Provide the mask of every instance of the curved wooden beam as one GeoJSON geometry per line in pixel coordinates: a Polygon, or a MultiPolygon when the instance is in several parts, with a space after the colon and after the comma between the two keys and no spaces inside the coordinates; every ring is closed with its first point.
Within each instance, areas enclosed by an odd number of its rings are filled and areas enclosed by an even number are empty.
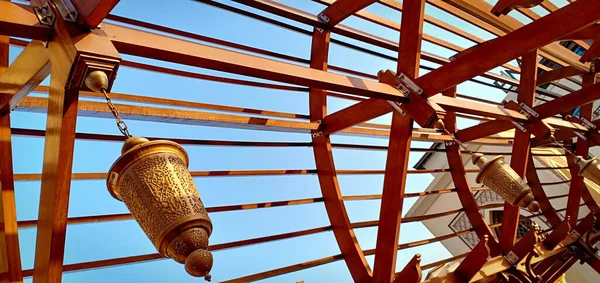
{"type": "MultiPolygon", "coordinates": [[[[313,151],[320,185],[326,210],[338,245],[352,277],[355,282],[370,282],[372,277],[372,272],[361,248],[357,240],[347,214],[340,190],[333,158],[331,142],[328,135],[318,135],[316,130],[313,135],[313,151]]],[[[311,68],[318,69],[322,71],[326,71],[327,67],[330,33],[329,31],[320,31],[315,28],[313,34],[311,52],[311,68]]],[[[310,88],[309,110],[312,122],[320,120],[326,115],[326,97],[325,90],[314,88],[310,88]]]]}
{"type": "Polygon", "coordinates": [[[560,218],[554,209],[547,196],[540,182],[535,166],[532,155],[530,153],[529,160],[527,167],[527,180],[530,187],[534,195],[535,199],[539,203],[542,213],[553,227],[557,227],[562,222],[560,218]]]}
{"type": "MultiPolygon", "coordinates": [[[[454,144],[450,145],[446,144],[446,151],[449,167],[450,168],[453,182],[457,190],[457,194],[461,203],[464,208],[465,212],[479,239],[484,239],[485,237],[489,237],[488,245],[492,254],[500,254],[500,246],[494,237],[490,228],[485,221],[478,208],[478,205],[470,189],[471,187],[467,179],[463,161],[460,149],[458,145],[454,144]]],[[[444,121],[446,128],[451,133],[456,131],[456,117],[454,112],[448,112],[444,121]]],[[[456,88],[451,88],[453,89],[444,92],[443,95],[448,96],[456,96],[456,88]]]]}

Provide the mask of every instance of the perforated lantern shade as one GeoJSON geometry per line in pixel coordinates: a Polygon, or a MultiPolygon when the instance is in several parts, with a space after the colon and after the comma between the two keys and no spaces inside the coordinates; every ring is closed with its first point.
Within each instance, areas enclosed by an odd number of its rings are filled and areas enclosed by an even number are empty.
{"type": "Polygon", "coordinates": [[[513,205],[519,206],[527,209],[531,212],[539,211],[539,205],[535,200],[530,188],[524,181],[509,165],[504,162],[504,156],[498,156],[490,160],[487,159],[480,154],[475,154],[473,157],[473,164],[475,164],[481,169],[476,178],[476,183],[482,183],[495,192],[507,202],[513,205]]]}
{"type": "Polygon", "coordinates": [[[184,148],[174,142],[162,140],[152,141],[138,137],[132,137],[127,140],[122,149],[122,154],[110,169],[107,184],[109,191],[113,197],[124,202],[133,216],[161,255],[171,258],[180,263],[185,263],[185,268],[188,273],[194,276],[204,276],[208,281],[210,277],[209,272],[212,267],[212,256],[208,249],[208,239],[212,231],[212,223],[202,202],[188,169],[188,156],[184,148]]]}
{"type": "Polygon", "coordinates": [[[600,169],[599,167],[600,163],[596,157],[593,158],[589,160],[586,160],[579,156],[577,156],[575,160],[579,166],[580,168],[579,175],[584,177],[597,184],[600,185],[600,169]]]}

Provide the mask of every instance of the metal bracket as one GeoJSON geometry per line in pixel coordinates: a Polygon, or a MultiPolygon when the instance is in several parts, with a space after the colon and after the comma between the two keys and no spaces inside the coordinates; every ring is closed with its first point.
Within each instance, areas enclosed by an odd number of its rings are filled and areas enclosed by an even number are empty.
{"type": "Polygon", "coordinates": [[[525,127],[524,128],[523,123],[519,123],[519,122],[512,121],[512,122],[515,126],[517,128],[522,131],[522,132],[527,133],[527,131],[525,127]]]}
{"type": "Polygon", "coordinates": [[[581,236],[581,234],[576,230],[574,229],[570,232],[568,233],[575,239],[579,239],[581,236]]]}
{"type": "Polygon", "coordinates": [[[532,115],[535,118],[539,118],[539,113],[538,113],[530,107],[522,102],[520,102],[519,105],[521,108],[520,113],[528,117],[529,119],[532,115]]]}
{"type": "Polygon", "coordinates": [[[586,135],[581,134],[580,132],[574,131],[572,132],[578,137],[583,140],[587,140],[588,139],[584,136],[586,135]]]}
{"type": "Polygon", "coordinates": [[[450,146],[458,144],[457,143],[457,142],[453,140],[449,140],[451,141],[445,141],[444,143],[446,148],[450,146]]]}
{"type": "Polygon", "coordinates": [[[40,7],[33,6],[33,10],[34,12],[37,17],[40,24],[49,26],[53,26],[56,20],[55,16],[51,8],[50,7],[48,2],[46,2],[44,6],[40,7]]]}
{"type": "Polygon", "coordinates": [[[594,124],[588,120],[582,117],[579,117],[584,126],[588,128],[588,129],[592,129],[595,130],[597,128],[595,124],[594,124]]]}
{"type": "Polygon", "coordinates": [[[63,19],[64,20],[70,22],[76,22],[78,15],[78,13],[76,9],[70,0],[54,0],[54,4],[55,3],[57,8],[63,19]]]}
{"type": "MultiPolygon", "coordinates": [[[[330,22],[330,18],[326,15],[322,13],[319,13],[317,16],[318,21],[322,23],[328,24],[330,22]]],[[[315,28],[320,32],[323,33],[324,29],[322,28],[317,28],[319,27],[315,28]]]]}
{"type": "Polygon", "coordinates": [[[389,104],[397,111],[403,116],[406,116],[406,112],[404,112],[401,108],[402,103],[397,102],[393,101],[388,101],[389,104]]]}
{"type": "Polygon", "coordinates": [[[519,260],[519,258],[513,251],[509,251],[504,257],[511,265],[515,265],[519,260]]]}
{"type": "Polygon", "coordinates": [[[403,73],[399,73],[398,76],[405,87],[418,94],[421,95],[423,94],[423,89],[421,88],[405,75],[403,73]]]}

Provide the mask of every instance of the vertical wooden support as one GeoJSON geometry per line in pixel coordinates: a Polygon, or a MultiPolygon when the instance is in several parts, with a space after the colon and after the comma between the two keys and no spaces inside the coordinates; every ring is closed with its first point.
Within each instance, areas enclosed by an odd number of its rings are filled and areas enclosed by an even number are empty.
{"type": "MultiPolygon", "coordinates": [[[[571,226],[575,228],[577,222],[584,183],[584,178],[578,175],[579,167],[574,164],[575,163],[570,162],[571,182],[567,204],[566,215],[571,217],[571,226]]],[[[589,139],[583,139],[579,138],[577,141],[575,153],[583,158],[587,158],[589,151],[589,145],[590,147],[589,139]]],[[[580,107],[580,113],[581,117],[590,121],[591,121],[593,110],[593,104],[589,103],[580,107]]],[[[595,82],[596,73],[588,73],[583,75],[582,88],[593,85],[595,82]]],[[[567,158],[572,160],[572,157],[568,156],[567,158]]]]}
{"type": "MultiPolygon", "coordinates": [[[[10,114],[0,114],[0,218],[0,282],[7,282],[14,283],[23,281],[21,261],[20,254],[14,188],[12,150],[12,143],[10,125],[10,114]]],[[[0,74],[4,72],[9,62],[9,37],[5,36],[0,36],[0,74]]]]}
{"type": "Polygon", "coordinates": [[[65,86],[70,69],[64,68],[58,64],[53,63],[51,73],[48,113],[45,141],[41,191],[36,244],[36,253],[34,271],[34,282],[61,282],[68,210],[75,136],[75,129],[77,117],[78,95],[78,90],[67,90],[65,86]]]}
{"type": "MultiPolygon", "coordinates": [[[[402,217],[402,211],[408,164],[410,153],[410,146],[412,138],[413,121],[409,116],[405,116],[394,110],[392,118],[382,197],[373,274],[373,282],[392,282],[395,276],[395,272],[398,242],[402,217]]],[[[425,6],[425,0],[407,0],[403,2],[404,8],[401,21],[404,30],[400,36],[397,73],[403,73],[410,79],[415,79],[418,75],[420,61],[422,32],[425,6]]]]}
{"type": "MultiPolygon", "coordinates": [[[[518,101],[532,107],[535,99],[536,80],[537,78],[538,54],[538,49],[526,53],[522,57],[522,63],[520,84],[518,96],[518,101]]],[[[500,236],[500,244],[503,254],[508,253],[514,245],[518,228],[520,211],[520,207],[512,205],[505,201],[504,210],[504,214],[500,236]]],[[[531,133],[515,130],[515,136],[511,158],[511,167],[523,178],[525,177],[527,168],[528,158],[530,151],[530,137],[531,133]]]]}
{"type": "MultiPolygon", "coordinates": [[[[355,282],[371,282],[372,273],[368,263],[357,240],[350,222],[343,202],[333,159],[330,137],[318,132],[313,132],[313,149],[317,171],[321,189],[327,213],[333,229],[334,235],[339,246],[352,277],[355,282]]],[[[327,29],[322,31],[314,29],[312,38],[311,59],[311,68],[327,71],[327,66],[330,33],[327,29]]],[[[310,89],[309,107],[311,122],[320,121],[326,114],[326,95],[325,90],[313,88],[310,89]]]]}
{"type": "MultiPolygon", "coordinates": [[[[465,165],[462,158],[461,151],[458,145],[454,144],[446,144],[446,151],[449,167],[451,171],[452,179],[460,201],[471,224],[480,240],[489,237],[488,246],[492,254],[499,254],[501,251],[498,243],[493,236],[490,228],[485,221],[478,208],[478,205],[470,189],[471,188],[466,175],[465,165]]],[[[444,121],[447,130],[452,133],[456,132],[456,112],[448,112],[444,121]]],[[[443,96],[456,97],[456,87],[443,92],[443,96]]]]}

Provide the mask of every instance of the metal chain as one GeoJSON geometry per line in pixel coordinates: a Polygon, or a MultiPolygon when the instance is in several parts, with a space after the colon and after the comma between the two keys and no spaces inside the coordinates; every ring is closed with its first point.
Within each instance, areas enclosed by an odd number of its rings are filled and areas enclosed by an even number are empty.
{"type": "Polygon", "coordinates": [[[102,88],[101,91],[104,95],[106,99],[107,103],[107,104],[113,115],[116,119],[117,121],[116,123],[118,128],[122,134],[128,138],[132,136],[129,132],[126,123],[121,119],[119,111],[117,109],[112,102],[111,98],[109,97],[107,92],[106,89],[102,88]]]}
{"type": "Polygon", "coordinates": [[[553,135],[551,137],[554,144],[555,144],[562,148],[567,153],[574,157],[576,157],[576,154],[574,153],[570,150],[565,147],[557,141],[553,135]]]}
{"type": "Polygon", "coordinates": [[[451,133],[444,127],[441,129],[455,142],[462,148],[466,151],[471,155],[475,155],[475,153],[467,148],[463,143],[454,136],[455,135],[451,133]]]}

